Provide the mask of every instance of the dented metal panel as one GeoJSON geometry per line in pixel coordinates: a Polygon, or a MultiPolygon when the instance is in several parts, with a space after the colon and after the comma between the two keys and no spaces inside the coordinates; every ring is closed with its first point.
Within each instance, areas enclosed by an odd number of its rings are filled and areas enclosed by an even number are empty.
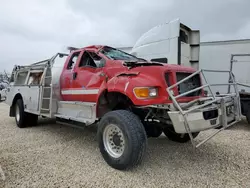
{"type": "Polygon", "coordinates": [[[96,103],[77,102],[61,101],[59,101],[58,104],[58,113],[54,115],[57,117],[64,118],[70,120],[72,120],[84,123],[87,125],[89,125],[95,122],[96,120],[96,103]]]}

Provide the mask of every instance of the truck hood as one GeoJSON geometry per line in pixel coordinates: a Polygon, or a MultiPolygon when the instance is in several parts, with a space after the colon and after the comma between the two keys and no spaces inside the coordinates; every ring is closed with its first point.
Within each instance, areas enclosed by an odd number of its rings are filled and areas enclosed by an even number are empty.
{"type": "Polygon", "coordinates": [[[106,69],[105,73],[106,72],[109,78],[111,78],[115,76],[135,76],[139,74],[142,74],[150,76],[159,76],[157,75],[162,74],[165,72],[183,72],[192,73],[196,71],[196,70],[190,67],[187,67],[178,65],[161,63],[157,62],[145,61],[134,62],[118,61],[112,61],[106,69]]]}
{"type": "Polygon", "coordinates": [[[168,71],[183,72],[187,72],[191,73],[196,71],[196,69],[189,67],[173,64],[169,64],[156,62],[146,61],[147,62],[141,61],[143,62],[139,61],[141,62],[124,62],[124,65],[128,67],[129,68],[129,72],[133,70],[134,71],[142,71],[149,70],[153,72],[154,71],[164,71],[164,72],[168,71]]]}

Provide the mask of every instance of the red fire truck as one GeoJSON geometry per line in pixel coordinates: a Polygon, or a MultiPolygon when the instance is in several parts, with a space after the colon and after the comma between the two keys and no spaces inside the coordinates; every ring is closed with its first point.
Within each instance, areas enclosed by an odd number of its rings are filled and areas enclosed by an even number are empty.
{"type": "Polygon", "coordinates": [[[49,59],[26,66],[15,66],[11,78],[11,83],[8,88],[6,101],[10,106],[10,116],[15,118],[17,126],[21,128],[35,125],[39,116],[51,118],[56,118],[59,123],[72,125],[81,127],[94,125],[98,127],[97,134],[100,151],[106,162],[114,168],[122,170],[136,166],[142,161],[147,145],[147,137],[159,137],[163,132],[170,140],[183,143],[190,141],[194,146],[198,147],[219,132],[234,124],[240,120],[240,111],[239,96],[236,83],[230,71],[195,70],[194,68],[145,60],[109,46],[94,45],[83,48],[71,49],[69,54],[58,53],[49,59]],[[217,83],[208,84],[204,75],[204,71],[217,73],[221,72],[228,73],[230,77],[230,82],[224,84],[234,88],[234,92],[224,94],[204,93],[204,87],[210,92],[212,86],[217,83]],[[214,133],[198,144],[193,140],[201,131],[221,127],[221,129],[216,129],[214,133]]]}

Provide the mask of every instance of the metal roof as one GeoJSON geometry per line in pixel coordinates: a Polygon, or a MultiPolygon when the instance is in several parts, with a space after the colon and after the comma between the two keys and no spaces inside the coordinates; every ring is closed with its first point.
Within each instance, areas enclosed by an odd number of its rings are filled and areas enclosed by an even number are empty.
{"type": "Polygon", "coordinates": [[[236,40],[228,40],[214,41],[201,42],[200,45],[208,45],[219,44],[224,45],[228,44],[243,43],[249,43],[250,41],[250,39],[238,39],[236,40]]]}
{"type": "MultiPolygon", "coordinates": [[[[236,40],[229,40],[213,41],[205,41],[200,43],[200,45],[212,45],[216,44],[221,45],[231,44],[240,43],[240,44],[245,43],[250,43],[250,39],[238,39],[236,40]]],[[[126,46],[124,47],[117,47],[117,49],[122,49],[120,50],[127,49],[132,49],[133,47],[126,46]]]]}

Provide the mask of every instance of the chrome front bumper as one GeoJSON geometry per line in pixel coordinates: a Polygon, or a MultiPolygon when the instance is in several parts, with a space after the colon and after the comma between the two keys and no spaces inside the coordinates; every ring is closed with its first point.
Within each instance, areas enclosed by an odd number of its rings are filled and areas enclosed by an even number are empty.
{"type": "Polygon", "coordinates": [[[179,112],[181,111],[169,111],[168,113],[171,120],[174,128],[177,133],[183,133],[194,132],[198,132],[222,126],[226,127],[232,123],[234,121],[239,120],[238,114],[237,111],[239,107],[237,104],[237,98],[235,97],[227,101],[222,98],[220,99],[225,101],[224,103],[219,100],[218,103],[213,104],[210,106],[195,110],[188,113],[186,113],[185,109],[183,112],[186,114],[185,117],[179,112]],[[187,129],[185,125],[185,119],[183,118],[186,118],[189,128],[189,132],[187,129]]]}

